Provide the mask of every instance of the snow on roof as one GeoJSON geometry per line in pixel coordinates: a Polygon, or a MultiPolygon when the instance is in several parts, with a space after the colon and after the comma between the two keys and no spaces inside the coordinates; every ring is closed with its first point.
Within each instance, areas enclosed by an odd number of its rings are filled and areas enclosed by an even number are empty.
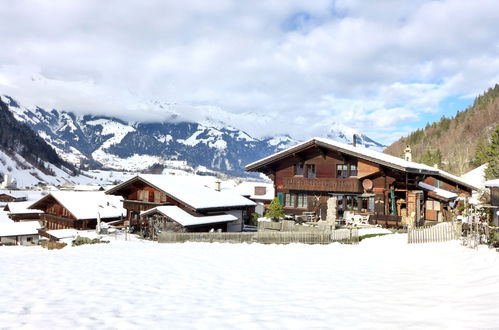
{"type": "Polygon", "coordinates": [[[26,193],[22,191],[8,190],[0,190],[0,195],[4,194],[17,198],[21,198],[25,197],[26,198],[28,197],[26,193]]]}
{"type": "Polygon", "coordinates": [[[77,236],[91,238],[91,239],[101,237],[94,231],[79,231],[75,229],[59,229],[55,230],[50,230],[46,231],[47,233],[48,234],[58,239],[76,238],[77,236]]]}
{"type": "Polygon", "coordinates": [[[274,187],[272,183],[256,182],[242,182],[234,188],[226,190],[228,191],[232,191],[239,194],[243,196],[249,196],[250,199],[255,200],[272,200],[275,196],[275,191],[274,187]],[[256,195],[255,187],[265,187],[265,195],[256,195]]]}
{"type": "Polygon", "coordinates": [[[108,191],[107,193],[112,193],[118,190],[122,187],[135,180],[139,179],[163,191],[170,196],[196,209],[223,208],[235,207],[254,206],[254,202],[236,193],[228,191],[216,191],[214,188],[208,187],[199,182],[199,178],[195,176],[175,176],[167,175],[141,174],[108,191]]]}
{"type": "Polygon", "coordinates": [[[489,188],[494,187],[499,187],[499,179],[492,179],[494,180],[489,180],[485,182],[485,187],[489,188]]]}
{"type": "Polygon", "coordinates": [[[0,236],[4,237],[8,236],[12,236],[33,235],[38,234],[38,229],[42,227],[38,221],[28,221],[24,222],[2,223],[0,223],[0,236]]]}
{"type": "Polygon", "coordinates": [[[448,199],[456,198],[459,196],[458,195],[452,192],[442,189],[438,188],[428,184],[421,182],[420,181],[418,185],[422,188],[431,191],[435,193],[439,196],[448,199]]]}
{"type": "Polygon", "coordinates": [[[30,214],[43,213],[43,211],[36,209],[29,209],[29,207],[35,202],[31,201],[27,201],[23,202],[14,202],[8,203],[6,207],[10,210],[6,213],[11,214],[30,214]]]}
{"type": "Polygon", "coordinates": [[[487,164],[484,164],[462,175],[462,179],[468,182],[471,182],[478,187],[483,189],[485,186],[485,181],[484,172],[487,168],[487,164]]]}
{"type": "Polygon", "coordinates": [[[176,206],[161,206],[145,211],[141,213],[142,216],[147,215],[153,214],[158,212],[178,223],[185,227],[199,225],[234,221],[238,219],[235,216],[226,214],[221,215],[205,216],[196,217],[188,213],[182,209],[176,206]]]}
{"type": "Polygon", "coordinates": [[[336,150],[384,165],[406,171],[426,173],[432,175],[437,175],[448,179],[473,189],[478,190],[478,188],[472,184],[456,176],[442,170],[423,164],[407,161],[404,159],[390,155],[360,146],[355,146],[339,142],[325,138],[314,138],[282,151],[269,156],[247,165],[245,169],[249,170],[268,161],[288,155],[290,152],[297,151],[304,147],[315,144],[336,150]]]}
{"type": "Polygon", "coordinates": [[[58,192],[53,192],[33,204],[32,207],[36,205],[43,200],[51,196],[61,204],[74,216],[79,220],[86,219],[95,219],[99,213],[101,218],[115,218],[126,215],[126,211],[123,207],[122,199],[120,196],[106,195],[103,191],[93,192],[56,191],[58,192]]]}
{"type": "Polygon", "coordinates": [[[96,184],[81,184],[79,185],[75,185],[74,188],[75,191],[98,191],[103,190],[105,189],[101,186],[96,184]]]}

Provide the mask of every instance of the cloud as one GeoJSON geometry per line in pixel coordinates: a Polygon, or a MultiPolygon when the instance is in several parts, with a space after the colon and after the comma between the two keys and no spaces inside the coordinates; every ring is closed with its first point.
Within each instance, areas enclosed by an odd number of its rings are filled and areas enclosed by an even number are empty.
{"type": "Polygon", "coordinates": [[[0,54],[0,93],[9,93],[29,103],[86,113],[115,115],[134,120],[164,118],[154,101],[183,104],[174,110],[187,118],[219,116],[257,136],[287,133],[303,138],[317,134],[317,123],[338,122],[358,129],[370,136],[382,138],[386,144],[415,128],[429,114],[439,113],[439,102],[450,97],[473,97],[499,80],[499,4],[495,1],[382,1],[370,2],[349,0],[327,1],[275,1],[246,2],[227,0],[201,1],[89,1],[17,1],[0,7],[0,34],[3,50],[0,54]]]}

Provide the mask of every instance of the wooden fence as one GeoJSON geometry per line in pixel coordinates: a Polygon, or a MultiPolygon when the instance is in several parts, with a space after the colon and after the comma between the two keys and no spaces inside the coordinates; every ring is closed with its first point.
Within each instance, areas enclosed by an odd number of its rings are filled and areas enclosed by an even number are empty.
{"type": "Polygon", "coordinates": [[[254,232],[236,232],[232,233],[228,232],[214,233],[185,233],[165,232],[158,234],[158,243],[165,243],[202,242],[239,243],[283,244],[295,243],[314,244],[327,244],[337,242],[355,244],[359,242],[358,229],[340,229],[340,230],[316,232],[290,232],[276,231],[254,232]]]}
{"type": "Polygon", "coordinates": [[[444,222],[446,223],[440,223],[437,225],[431,226],[427,226],[412,228],[408,228],[408,243],[420,243],[441,242],[458,239],[461,237],[462,225],[459,223],[444,222]]]}
{"type": "Polygon", "coordinates": [[[269,231],[296,232],[313,232],[334,231],[334,224],[322,221],[317,222],[313,225],[303,225],[297,224],[293,221],[289,220],[283,220],[279,222],[261,221],[258,224],[258,232],[269,231]]]}

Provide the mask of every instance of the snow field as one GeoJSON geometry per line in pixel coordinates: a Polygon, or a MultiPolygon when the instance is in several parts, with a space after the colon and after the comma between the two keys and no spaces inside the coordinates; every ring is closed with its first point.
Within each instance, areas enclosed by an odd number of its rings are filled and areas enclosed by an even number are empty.
{"type": "Polygon", "coordinates": [[[92,329],[155,329],[164,328],[187,329],[232,329],[375,328],[379,329],[466,328],[494,328],[499,322],[496,306],[499,299],[499,253],[484,248],[478,251],[465,248],[457,242],[411,245],[406,244],[406,235],[396,234],[363,240],[359,245],[316,245],[204,244],[200,243],[162,244],[140,241],[113,241],[109,244],[68,247],[54,252],[37,247],[0,247],[0,324],[2,328],[29,329],[41,327],[49,329],[73,328],[92,329]]]}

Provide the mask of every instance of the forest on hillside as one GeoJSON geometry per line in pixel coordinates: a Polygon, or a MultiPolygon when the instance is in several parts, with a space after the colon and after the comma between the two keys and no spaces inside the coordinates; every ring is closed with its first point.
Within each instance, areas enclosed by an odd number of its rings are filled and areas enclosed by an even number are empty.
{"type": "Polygon", "coordinates": [[[457,175],[461,175],[478,166],[478,162],[476,158],[477,146],[482,145],[491,139],[492,134],[499,124],[499,84],[495,86],[476,98],[471,106],[463,111],[458,111],[456,115],[450,118],[442,117],[439,121],[435,122],[413,132],[407,136],[400,139],[384,150],[384,152],[395,156],[401,156],[407,145],[411,147],[414,161],[428,164],[432,166],[436,165],[445,170],[457,175]]]}

